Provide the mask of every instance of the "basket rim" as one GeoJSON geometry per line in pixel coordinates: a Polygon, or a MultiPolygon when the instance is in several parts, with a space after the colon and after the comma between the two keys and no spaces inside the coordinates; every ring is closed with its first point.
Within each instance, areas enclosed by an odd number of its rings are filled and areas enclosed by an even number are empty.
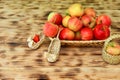
{"type": "Polygon", "coordinates": [[[79,40],[59,40],[62,42],[86,42],[84,43],[89,42],[104,42],[106,40],[85,40],[87,41],[79,40]]]}
{"type": "Polygon", "coordinates": [[[108,38],[106,40],[103,46],[103,50],[102,48],[103,53],[106,53],[107,55],[106,48],[109,42],[116,38],[118,38],[116,39],[120,38],[120,34],[114,34],[112,35],[108,38]]]}
{"type": "Polygon", "coordinates": [[[105,49],[107,45],[107,44],[114,39],[117,38],[117,39],[120,38],[120,34],[114,34],[112,35],[108,38],[106,40],[104,46],[105,49]]]}

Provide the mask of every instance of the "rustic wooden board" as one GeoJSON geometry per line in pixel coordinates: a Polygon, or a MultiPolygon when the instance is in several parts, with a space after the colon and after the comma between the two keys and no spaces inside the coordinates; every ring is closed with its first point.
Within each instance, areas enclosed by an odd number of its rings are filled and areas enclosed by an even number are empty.
{"type": "Polygon", "coordinates": [[[102,47],[97,48],[93,47],[79,47],[63,46],[61,47],[59,60],[55,63],[49,63],[45,60],[44,56],[44,52],[47,51],[47,50],[49,43],[47,43],[43,44],[40,48],[36,50],[32,50],[28,48],[26,41],[27,37],[32,34],[41,31],[44,24],[47,18],[47,15],[52,11],[56,11],[61,13],[64,15],[65,10],[72,4],[77,2],[82,4],[86,7],[94,7],[97,11],[98,14],[104,13],[109,15],[112,19],[112,34],[116,33],[120,33],[120,27],[119,29],[120,23],[120,1],[118,0],[48,0],[33,0],[35,1],[29,0],[0,0],[0,79],[3,80],[119,80],[120,78],[119,73],[120,75],[120,64],[118,65],[110,65],[104,62],[101,56],[102,48],[102,47]]]}

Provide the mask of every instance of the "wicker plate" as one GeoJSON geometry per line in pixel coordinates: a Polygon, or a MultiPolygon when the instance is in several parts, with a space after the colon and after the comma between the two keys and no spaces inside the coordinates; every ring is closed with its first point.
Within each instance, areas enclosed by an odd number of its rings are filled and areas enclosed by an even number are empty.
{"type": "Polygon", "coordinates": [[[72,46],[85,47],[102,47],[104,44],[105,40],[97,40],[83,41],[73,41],[65,40],[61,40],[62,46],[72,46]]]}
{"type": "MultiPolygon", "coordinates": [[[[72,40],[74,41],[70,40],[72,41],[68,40],[61,40],[61,45],[64,46],[71,46],[76,47],[74,46],[79,47],[103,47],[105,40],[94,40],[84,41],[80,40],[78,41],[72,40]]],[[[50,41],[51,40],[54,39],[49,37],[50,41]]]]}

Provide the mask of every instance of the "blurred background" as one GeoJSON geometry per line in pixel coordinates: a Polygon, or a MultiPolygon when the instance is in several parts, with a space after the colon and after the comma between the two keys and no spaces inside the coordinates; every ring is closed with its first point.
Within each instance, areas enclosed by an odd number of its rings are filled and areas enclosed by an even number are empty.
{"type": "MultiPolygon", "coordinates": [[[[87,7],[93,7],[96,11],[98,15],[104,13],[102,14],[106,14],[110,16],[112,20],[112,27],[119,27],[120,21],[120,4],[120,0],[0,0],[0,29],[0,36],[7,34],[6,36],[10,36],[5,38],[7,39],[5,40],[12,39],[10,38],[14,36],[18,37],[18,35],[23,34],[28,36],[29,35],[33,33],[31,32],[37,32],[41,30],[43,25],[47,19],[47,15],[51,12],[53,11],[61,13],[64,17],[66,11],[70,5],[74,3],[78,3],[82,4],[84,8],[87,7]],[[8,31],[9,29],[9,33],[8,35],[8,31]],[[21,30],[23,31],[18,31],[21,30]],[[30,30],[29,32],[27,31],[30,30]]],[[[21,39],[20,35],[19,38],[14,38],[20,40],[22,40],[21,39]]]]}

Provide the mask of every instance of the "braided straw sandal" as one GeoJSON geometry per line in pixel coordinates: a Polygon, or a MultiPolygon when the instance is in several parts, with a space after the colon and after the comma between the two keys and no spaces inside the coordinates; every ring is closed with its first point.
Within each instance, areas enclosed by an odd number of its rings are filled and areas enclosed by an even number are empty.
{"type": "Polygon", "coordinates": [[[118,42],[120,46],[120,34],[115,34],[111,36],[110,36],[105,42],[102,52],[102,57],[104,61],[110,64],[116,64],[120,63],[120,51],[119,54],[116,55],[114,54],[107,53],[106,49],[108,45],[111,41],[113,42],[117,41],[117,44],[118,42]]]}

